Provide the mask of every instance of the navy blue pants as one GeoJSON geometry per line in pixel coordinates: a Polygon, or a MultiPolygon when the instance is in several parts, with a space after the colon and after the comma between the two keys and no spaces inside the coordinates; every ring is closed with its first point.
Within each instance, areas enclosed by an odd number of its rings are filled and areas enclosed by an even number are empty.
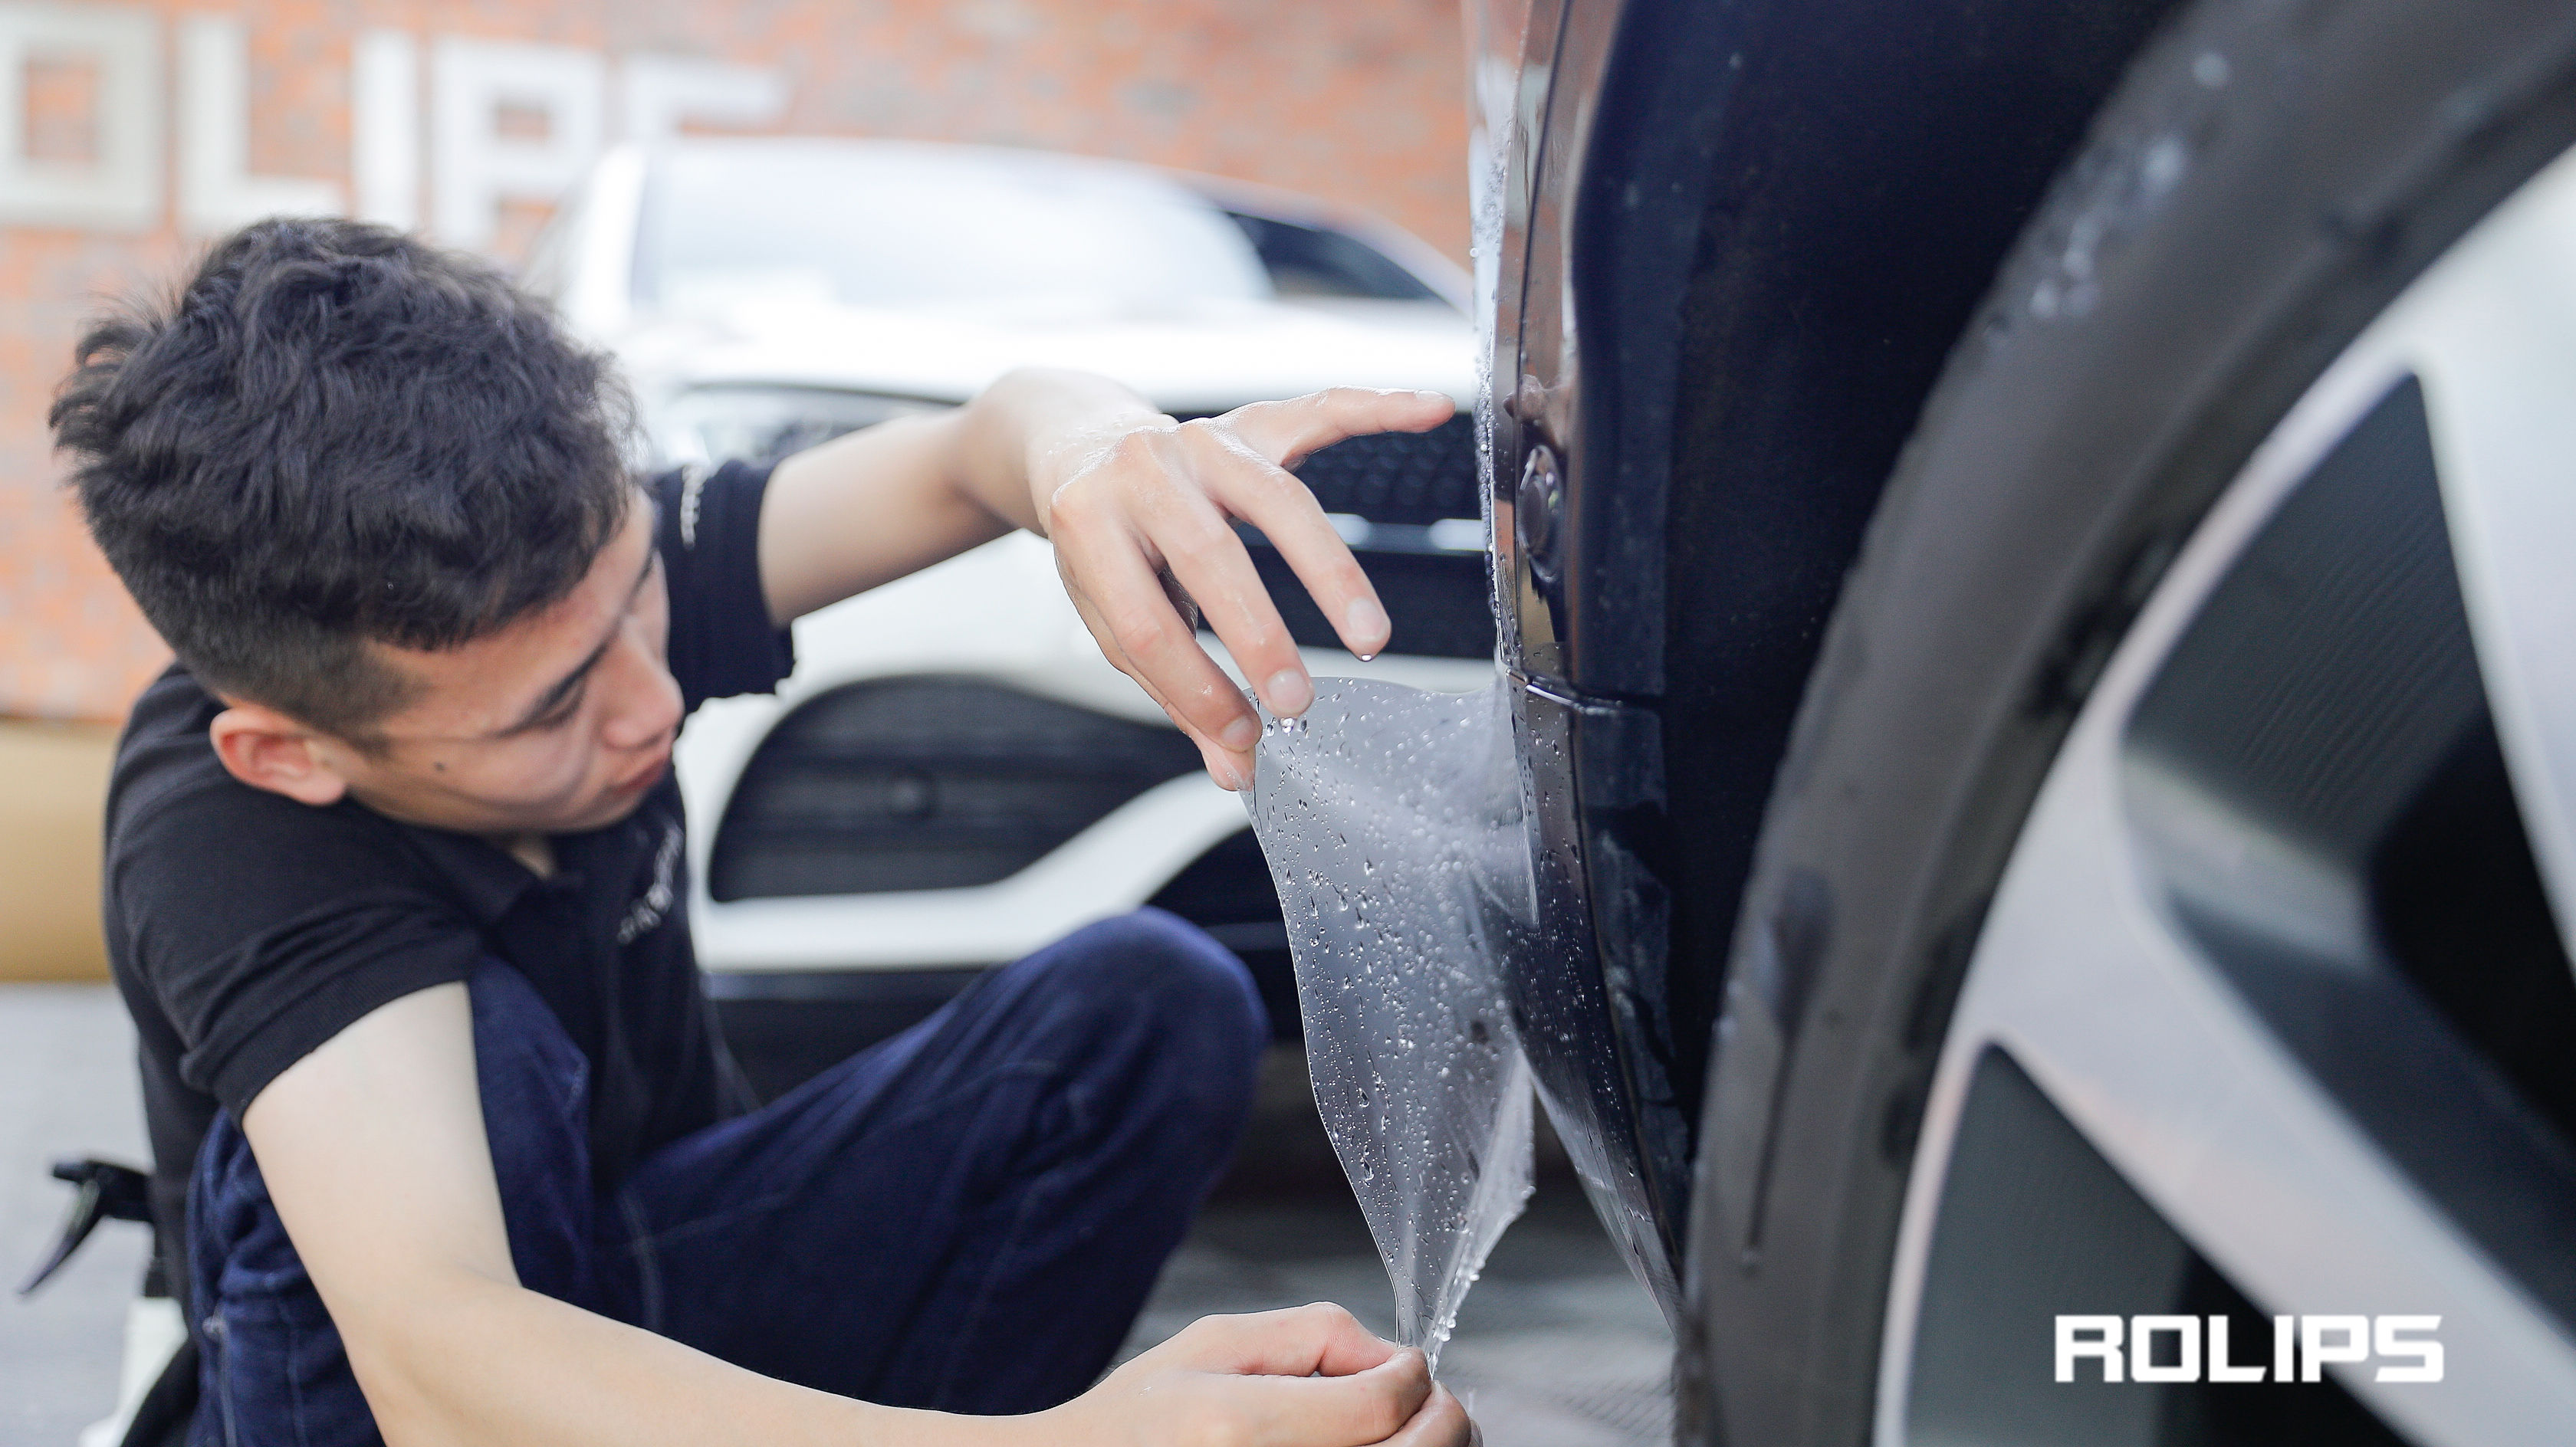
{"type": "MultiPolygon", "coordinates": [[[[523,1285],[665,1335],[762,1374],[873,1402],[989,1415],[1037,1410],[1080,1393],[1103,1371],[1192,1213],[1230,1154],[1248,1108],[1267,1021],[1242,964],[1197,929],[1149,909],[1093,926],[983,979],[920,1026],[855,1056],[759,1111],[689,1135],[650,1157],[613,1196],[595,1197],[586,1158],[587,1066],[552,1014],[514,969],[492,961],[470,982],[481,1096],[515,1264],[523,1285]]],[[[202,1390],[191,1447],[332,1447],[381,1441],[327,1313],[278,1221],[246,1142],[227,1114],[208,1137],[191,1190],[190,1253],[202,1390]]]]}

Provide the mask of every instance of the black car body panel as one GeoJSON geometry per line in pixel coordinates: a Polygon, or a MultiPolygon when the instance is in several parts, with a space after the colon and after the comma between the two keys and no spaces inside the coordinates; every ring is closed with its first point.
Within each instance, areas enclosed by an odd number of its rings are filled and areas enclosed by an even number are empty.
{"type": "MultiPolygon", "coordinates": [[[[1487,102],[1504,231],[1495,264],[1491,496],[1503,661],[1519,692],[1517,741],[1531,792],[1548,946],[1514,964],[1532,1058],[1600,1205],[1658,1286],[1675,1278],[1709,1049],[1739,929],[1738,903],[1765,807],[1839,587],[1920,406],[2016,235],[2169,0],[1937,0],[1898,8],[1858,0],[1535,0],[1522,30],[1508,117],[1487,102]]],[[[1804,1027],[1794,966],[1809,950],[1781,947],[1748,1002],[1782,1062],[1804,1027]]]]}

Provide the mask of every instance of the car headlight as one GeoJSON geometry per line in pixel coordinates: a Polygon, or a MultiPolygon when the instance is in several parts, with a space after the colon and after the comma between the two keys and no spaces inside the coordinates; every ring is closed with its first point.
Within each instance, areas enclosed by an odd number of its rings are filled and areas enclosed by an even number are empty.
{"type": "Polygon", "coordinates": [[[656,411],[650,426],[656,448],[668,462],[773,461],[853,431],[901,417],[948,410],[951,404],[924,399],[824,388],[757,386],[710,386],[682,390],[656,411]]]}

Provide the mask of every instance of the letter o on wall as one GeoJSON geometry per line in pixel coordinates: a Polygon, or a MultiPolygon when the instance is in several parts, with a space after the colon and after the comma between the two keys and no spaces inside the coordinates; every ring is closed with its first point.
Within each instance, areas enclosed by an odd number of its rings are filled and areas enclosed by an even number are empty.
{"type": "Polygon", "coordinates": [[[121,231],[148,231],[158,223],[162,200],[163,93],[157,23],[152,13],[132,5],[0,4],[0,224],[59,226],[121,231]],[[29,59],[39,57],[80,58],[95,65],[98,80],[94,103],[95,156],[84,162],[57,162],[28,155],[26,76],[29,59]]]}

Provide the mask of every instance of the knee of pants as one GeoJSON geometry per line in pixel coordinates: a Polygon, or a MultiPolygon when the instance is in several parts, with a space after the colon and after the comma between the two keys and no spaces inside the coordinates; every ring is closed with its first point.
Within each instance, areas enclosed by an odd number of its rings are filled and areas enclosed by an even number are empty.
{"type": "Polygon", "coordinates": [[[1066,939],[1063,968],[1075,973],[1075,987],[1150,1013],[1159,1064],[1176,1078],[1196,1082],[1229,1111],[1246,1104],[1269,1033],[1267,1016],[1248,970],[1235,956],[1201,930],[1160,909],[1149,907],[1094,924],[1066,939]]]}

